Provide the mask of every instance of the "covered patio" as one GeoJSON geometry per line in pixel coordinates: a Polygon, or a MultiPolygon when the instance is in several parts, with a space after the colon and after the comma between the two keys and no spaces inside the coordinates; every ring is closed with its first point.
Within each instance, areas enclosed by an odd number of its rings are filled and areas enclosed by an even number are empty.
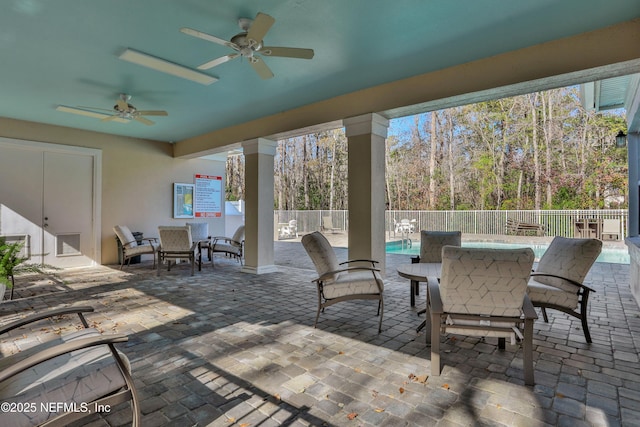
{"type": "MultiPolygon", "coordinates": [[[[115,266],[62,270],[32,286],[17,289],[25,298],[4,303],[2,323],[28,311],[61,306],[68,301],[97,308],[88,320],[103,331],[126,333],[130,341],[121,349],[132,360],[132,373],[142,400],[143,425],[291,426],[406,425],[594,425],[599,426],[640,425],[640,368],[640,311],[629,290],[629,265],[596,263],[585,282],[596,289],[589,306],[593,344],[587,346],[577,321],[557,312],[550,312],[550,325],[536,320],[534,334],[535,387],[524,387],[520,346],[508,346],[503,353],[493,343],[466,337],[449,337],[443,344],[443,376],[430,378],[430,353],[424,342],[424,333],[415,333],[424,290],[414,308],[409,307],[408,282],[396,275],[395,266],[408,261],[407,255],[387,255],[383,333],[378,334],[375,304],[368,302],[348,302],[327,309],[315,330],[312,326],[316,307],[315,271],[299,242],[275,242],[276,272],[259,275],[242,273],[237,262],[217,257],[215,269],[207,265],[193,277],[185,266],[157,275],[148,261],[121,271],[115,266]]],[[[122,425],[131,421],[128,406],[117,408],[91,425],[122,425]]],[[[0,342],[2,354],[16,350],[36,335],[52,333],[48,328],[0,342]]],[[[71,327],[71,321],[62,319],[55,328],[71,327]]],[[[346,259],[347,248],[337,248],[339,259],[346,259]]]]}

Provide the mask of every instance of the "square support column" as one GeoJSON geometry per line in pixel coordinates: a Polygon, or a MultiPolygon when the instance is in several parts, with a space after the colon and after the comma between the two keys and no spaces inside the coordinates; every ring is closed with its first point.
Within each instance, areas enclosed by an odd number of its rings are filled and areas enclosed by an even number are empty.
{"type": "Polygon", "coordinates": [[[244,255],[245,261],[242,271],[247,273],[260,274],[277,271],[274,261],[274,226],[273,222],[274,214],[274,156],[276,152],[277,142],[267,139],[260,138],[242,142],[245,159],[245,238],[244,255]]]}
{"type": "Polygon", "coordinates": [[[378,266],[383,274],[386,266],[385,235],[385,144],[389,120],[375,113],[371,113],[360,116],[344,119],[345,133],[348,140],[348,210],[349,226],[348,237],[349,241],[348,248],[349,259],[371,259],[381,262],[378,266]]]}

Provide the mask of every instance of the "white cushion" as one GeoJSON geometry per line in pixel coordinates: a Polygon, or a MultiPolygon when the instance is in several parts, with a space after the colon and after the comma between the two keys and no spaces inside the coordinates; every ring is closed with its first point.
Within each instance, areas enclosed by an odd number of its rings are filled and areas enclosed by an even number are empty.
{"type": "Polygon", "coordinates": [[[442,268],[440,290],[444,311],[450,313],[504,316],[520,316],[524,297],[535,254],[530,248],[513,249],[507,250],[500,249],[466,248],[450,246],[445,246],[442,251],[442,268]]]}
{"type": "Polygon", "coordinates": [[[351,272],[343,272],[338,274],[335,280],[324,282],[323,291],[325,299],[331,299],[347,295],[374,294],[380,294],[383,289],[383,284],[382,280],[377,272],[364,270],[358,270],[351,272]]]}
{"type": "Polygon", "coordinates": [[[420,262],[425,263],[438,263],[442,261],[442,248],[447,245],[452,246],[461,246],[461,232],[459,231],[448,232],[442,231],[430,231],[422,230],[421,233],[420,258],[420,262]]]}
{"type": "MultiPolygon", "coordinates": [[[[326,238],[322,233],[316,231],[306,235],[301,239],[303,245],[306,251],[313,262],[319,276],[323,276],[326,273],[340,269],[340,267],[333,249],[326,238]]],[[[328,279],[328,281],[333,281],[336,279],[335,275],[328,279]]]]}
{"type": "Polygon", "coordinates": [[[129,228],[127,226],[123,226],[117,225],[113,229],[118,238],[123,246],[128,249],[129,248],[137,246],[137,242],[129,228]]]}

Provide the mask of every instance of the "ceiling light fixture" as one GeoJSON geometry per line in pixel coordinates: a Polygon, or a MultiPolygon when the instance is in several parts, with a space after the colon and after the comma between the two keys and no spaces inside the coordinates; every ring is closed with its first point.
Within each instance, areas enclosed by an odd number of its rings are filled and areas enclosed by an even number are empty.
{"type": "Polygon", "coordinates": [[[209,85],[217,81],[218,79],[209,75],[195,71],[191,69],[138,51],[128,48],[118,57],[120,59],[143,66],[162,72],[196,82],[205,85],[209,85]]]}

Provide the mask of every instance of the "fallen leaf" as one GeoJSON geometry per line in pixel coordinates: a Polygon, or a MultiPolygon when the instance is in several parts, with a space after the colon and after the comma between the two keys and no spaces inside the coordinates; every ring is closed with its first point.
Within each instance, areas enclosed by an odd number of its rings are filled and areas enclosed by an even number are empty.
{"type": "Polygon", "coordinates": [[[228,423],[233,423],[235,422],[235,418],[231,417],[228,417],[227,420],[228,423]]]}
{"type": "Polygon", "coordinates": [[[349,413],[347,416],[348,419],[351,420],[355,419],[358,415],[358,413],[352,412],[353,413],[349,413]]]}
{"type": "Polygon", "coordinates": [[[450,386],[446,383],[442,385],[442,388],[447,389],[447,390],[450,389],[450,386]]]}
{"type": "Polygon", "coordinates": [[[408,377],[409,377],[409,379],[413,380],[416,376],[412,373],[410,373],[408,377]]]}
{"type": "Polygon", "coordinates": [[[564,398],[566,396],[561,393],[556,393],[556,396],[560,398],[564,398]]]}
{"type": "Polygon", "coordinates": [[[359,368],[357,366],[354,370],[355,372],[360,373],[363,371],[359,368]]]}
{"type": "Polygon", "coordinates": [[[381,408],[377,408],[373,410],[376,411],[374,412],[381,413],[385,411],[385,410],[381,408]]]}
{"type": "Polygon", "coordinates": [[[372,390],[372,397],[377,397],[379,393],[377,390],[372,390]]]}
{"type": "Polygon", "coordinates": [[[343,351],[339,351],[338,353],[339,355],[343,355],[345,353],[343,351]]]}
{"type": "Polygon", "coordinates": [[[402,387],[401,388],[400,386],[399,391],[402,395],[405,391],[406,390],[402,387]]]}
{"type": "Polygon", "coordinates": [[[423,375],[415,377],[414,381],[424,384],[425,384],[428,378],[428,375],[423,375]]]}
{"type": "Polygon", "coordinates": [[[243,423],[239,424],[239,427],[248,427],[252,424],[248,423],[243,423]]]}

